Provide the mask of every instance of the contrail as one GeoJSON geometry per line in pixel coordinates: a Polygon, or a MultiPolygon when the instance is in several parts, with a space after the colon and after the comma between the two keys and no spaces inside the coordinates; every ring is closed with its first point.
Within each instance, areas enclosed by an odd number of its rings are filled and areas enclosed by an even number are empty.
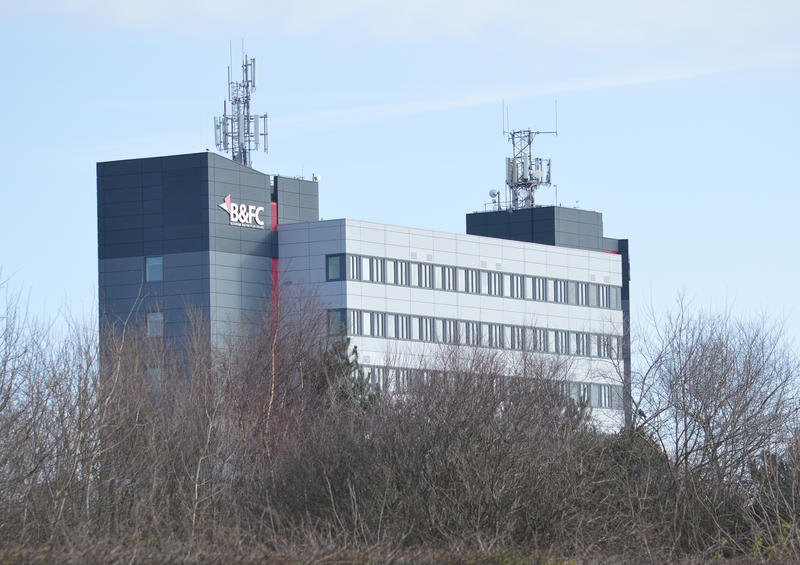
{"type": "Polygon", "coordinates": [[[723,66],[713,68],[687,68],[650,70],[608,77],[593,77],[526,86],[510,90],[499,90],[468,94],[454,98],[389,104],[368,105],[303,113],[274,118],[273,123],[282,127],[297,126],[312,127],[326,127],[348,125],[450,110],[494,104],[501,100],[523,99],[548,94],[565,93],[641,85],[689,79],[724,72],[731,69],[723,66]]]}

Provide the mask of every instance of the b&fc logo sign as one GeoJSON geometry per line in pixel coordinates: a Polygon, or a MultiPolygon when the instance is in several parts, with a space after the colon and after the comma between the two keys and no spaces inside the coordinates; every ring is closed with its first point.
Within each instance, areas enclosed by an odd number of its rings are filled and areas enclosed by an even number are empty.
{"type": "Polygon", "coordinates": [[[265,223],[261,216],[264,212],[265,207],[245,204],[238,204],[231,201],[231,196],[229,193],[224,199],[223,203],[218,204],[219,207],[229,214],[230,225],[260,229],[265,229],[265,223]]]}

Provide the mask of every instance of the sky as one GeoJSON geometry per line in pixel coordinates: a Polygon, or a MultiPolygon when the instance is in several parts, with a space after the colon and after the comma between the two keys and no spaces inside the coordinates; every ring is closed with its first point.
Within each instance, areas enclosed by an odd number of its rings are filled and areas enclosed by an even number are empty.
{"type": "Polygon", "coordinates": [[[796,0],[706,1],[573,0],[554,2],[514,0],[296,1],[31,1],[23,3],[0,0],[0,167],[0,194],[5,212],[0,227],[0,279],[22,293],[33,314],[43,318],[92,316],[97,307],[96,161],[214,150],[213,117],[222,113],[229,61],[239,70],[243,48],[259,65],[253,110],[269,114],[269,153],[254,155],[253,167],[270,174],[320,176],[320,215],[326,219],[344,217],[463,233],[466,212],[485,209],[490,189],[504,189],[504,160],[511,148],[503,134],[502,105],[505,101],[511,129],[551,130],[558,125],[558,135],[537,136],[534,151],[553,160],[553,187],[537,191],[537,202],[602,211],[606,236],[630,239],[633,325],[644,324],[649,310],[668,310],[682,294],[695,306],[784,322],[788,338],[800,347],[799,193],[800,5],[796,0]]]}

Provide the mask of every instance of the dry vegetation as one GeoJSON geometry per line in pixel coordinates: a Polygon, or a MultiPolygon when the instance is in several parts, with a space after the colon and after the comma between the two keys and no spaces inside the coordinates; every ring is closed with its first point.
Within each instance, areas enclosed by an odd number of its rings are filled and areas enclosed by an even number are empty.
{"type": "Polygon", "coordinates": [[[36,561],[85,562],[201,562],[366,561],[495,563],[700,561],[718,559],[788,562],[800,560],[800,438],[795,432],[797,360],[774,327],[680,309],[677,316],[660,321],[642,349],[645,368],[634,378],[635,427],[610,436],[594,432],[581,408],[564,402],[558,385],[568,368],[557,361],[532,356],[524,366],[524,378],[501,378],[502,359],[478,350],[444,350],[436,365],[449,376],[421,382],[403,399],[382,394],[352,371],[358,364],[344,340],[326,336],[324,314],[312,306],[281,314],[280,325],[268,321],[256,339],[234,339],[212,350],[200,319],[179,348],[167,340],[143,338],[137,327],[106,335],[111,346],[100,354],[95,333],[75,328],[58,344],[28,321],[12,299],[0,314],[0,562],[36,561]]]}

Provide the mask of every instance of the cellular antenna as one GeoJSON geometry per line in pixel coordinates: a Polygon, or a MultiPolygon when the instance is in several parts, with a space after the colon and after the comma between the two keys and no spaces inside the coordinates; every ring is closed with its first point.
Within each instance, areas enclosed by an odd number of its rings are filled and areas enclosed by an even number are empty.
{"type": "Polygon", "coordinates": [[[230,65],[228,69],[228,99],[223,106],[223,115],[214,118],[215,140],[217,150],[230,153],[232,160],[252,168],[251,154],[253,150],[258,151],[261,145],[265,154],[268,148],[267,139],[267,114],[261,115],[252,115],[250,110],[251,94],[256,88],[256,62],[254,58],[249,58],[243,52],[242,65],[242,81],[233,81],[230,65]]]}
{"type": "MultiPolygon", "coordinates": [[[[504,134],[512,146],[512,157],[506,159],[506,187],[509,193],[507,208],[513,210],[531,208],[535,205],[535,191],[544,186],[551,186],[552,160],[535,157],[533,151],[533,143],[536,135],[549,134],[557,135],[557,125],[554,131],[515,130],[507,131],[504,123],[504,134]]],[[[507,108],[504,113],[507,121],[507,108]]],[[[557,105],[556,107],[556,125],[557,123],[557,105]]]]}

